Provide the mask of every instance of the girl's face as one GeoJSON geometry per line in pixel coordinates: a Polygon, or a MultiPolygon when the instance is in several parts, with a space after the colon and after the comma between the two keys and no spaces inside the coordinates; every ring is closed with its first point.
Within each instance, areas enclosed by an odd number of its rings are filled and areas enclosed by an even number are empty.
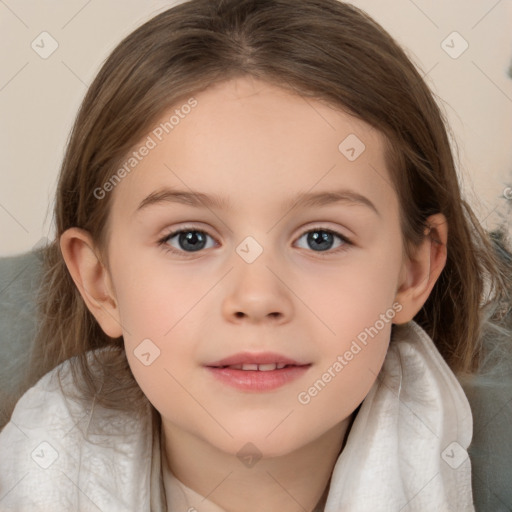
{"type": "Polygon", "coordinates": [[[245,77],[213,86],[166,113],[136,149],[136,164],[114,188],[108,250],[112,287],[129,363],[140,387],[162,416],[165,432],[196,438],[230,454],[248,446],[269,457],[292,452],[346,423],[374,383],[387,351],[392,321],[401,308],[395,297],[405,275],[398,200],[385,166],[383,137],[369,125],[319,102],[293,95],[267,83],[245,77]]]}

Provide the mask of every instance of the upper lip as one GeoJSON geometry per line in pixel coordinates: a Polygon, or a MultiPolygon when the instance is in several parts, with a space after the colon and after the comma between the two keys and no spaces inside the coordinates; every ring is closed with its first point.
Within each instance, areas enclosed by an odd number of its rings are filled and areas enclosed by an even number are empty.
{"type": "Polygon", "coordinates": [[[214,367],[230,366],[244,364],[268,364],[272,363],[289,365],[302,366],[309,364],[310,363],[302,363],[280,354],[270,352],[258,353],[242,352],[244,353],[239,353],[208,364],[205,366],[214,367]]]}

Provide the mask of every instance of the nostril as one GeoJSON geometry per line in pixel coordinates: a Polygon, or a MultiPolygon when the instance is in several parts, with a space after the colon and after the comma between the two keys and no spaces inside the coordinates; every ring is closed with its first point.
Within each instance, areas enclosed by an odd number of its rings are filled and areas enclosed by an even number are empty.
{"type": "MultiPolygon", "coordinates": [[[[281,317],[281,313],[279,312],[272,312],[267,314],[267,316],[275,318],[279,318],[281,317]]],[[[235,312],[235,317],[238,318],[244,318],[246,315],[247,317],[246,313],[239,311],[237,312],[235,312]]]]}

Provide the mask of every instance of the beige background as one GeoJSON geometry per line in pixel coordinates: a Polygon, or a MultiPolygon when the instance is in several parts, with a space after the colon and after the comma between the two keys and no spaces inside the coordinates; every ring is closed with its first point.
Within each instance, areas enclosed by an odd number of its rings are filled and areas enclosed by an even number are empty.
{"type": "MultiPolygon", "coordinates": [[[[0,26],[3,42],[0,71],[1,152],[0,181],[0,256],[25,252],[53,235],[52,208],[56,181],[67,137],[81,99],[103,61],[122,38],[150,17],[174,4],[168,0],[92,0],[46,1],[0,0],[0,26]],[[50,48],[51,35],[59,47],[45,60],[32,48],[33,44],[50,48]],[[50,36],[39,36],[46,31],[50,36]]],[[[490,229],[511,215],[512,209],[512,178],[512,80],[506,75],[512,59],[512,0],[455,0],[447,1],[395,0],[357,0],[353,3],[364,9],[386,28],[408,51],[409,55],[427,76],[428,83],[437,95],[453,129],[459,150],[459,165],[464,188],[484,225],[490,229]],[[457,58],[447,55],[442,42],[454,56],[468,43],[468,49],[457,58]],[[455,31],[461,34],[446,38],[455,31]]]]}

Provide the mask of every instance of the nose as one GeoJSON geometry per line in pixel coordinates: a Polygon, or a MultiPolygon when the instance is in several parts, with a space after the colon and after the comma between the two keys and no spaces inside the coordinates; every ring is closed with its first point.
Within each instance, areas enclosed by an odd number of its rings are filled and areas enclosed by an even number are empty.
{"type": "Polygon", "coordinates": [[[270,323],[277,325],[288,322],[292,319],[293,311],[292,293],[287,282],[286,275],[269,265],[261,255],[254,263],[247,263],[243,261],[236,262],[234,270],[228,275],[229,283],[222,305],[222,312],[227,321],[234,323],[270,323]]]}

